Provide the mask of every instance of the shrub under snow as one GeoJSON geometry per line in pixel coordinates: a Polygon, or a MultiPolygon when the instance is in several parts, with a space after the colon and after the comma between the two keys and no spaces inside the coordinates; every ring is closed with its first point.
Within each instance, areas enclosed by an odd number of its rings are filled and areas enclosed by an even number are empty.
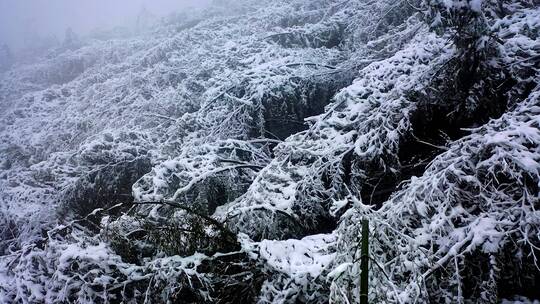
{"type": "Polygon", "coordinates": [[[365,1],[303,0],[257,1],[218,1],[206,11],[172,16],[144,31],[128,35],[104,32],[105,41],[85,39],[67,48],[56,48],[38,64],[14,65],[0,76],[0,302],[40,303],[47,302],[108,303],[356,303],[359,299],[360,219],[370,219],[370,301],[378,303],[525,303],[538,295],[540,244],[540,10],[536,1],[448,0],[365,1]]]}

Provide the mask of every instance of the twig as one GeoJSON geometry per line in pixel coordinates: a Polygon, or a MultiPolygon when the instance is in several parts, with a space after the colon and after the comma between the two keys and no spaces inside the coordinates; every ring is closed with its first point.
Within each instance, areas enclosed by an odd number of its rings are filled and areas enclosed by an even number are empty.
{"type": "Polygon", "coordinates": [[[307,63],[292,63],[284,65],[286,67],[304,66],[313,66],[322,67],[334,70],[334,69],[338,69],[336,67],[322,64],[315,63],[309,62],[305,62],[307,63]]]}
{"type": "Polygon", "coordinates": [[[194,178],[185,186],[177,190],[174,194],[170,201],[174,201],[182,194],[190,190],[198,183],[202,181],[215,174],[226,171],[231,170],[246,168],[251,169],[261,169],[261,166],[257,165],[247,164],[237,165],[233,166],[216,168],[216,169],[208,171],[194,178]]]}
{"type": "Polygon", "coordinates": [[[418,142],[432,147],[446,151],[450,150],[449,149],[448,147],[437,145],[424,141],[420,139],[412,133],[411,132],[411,136],[418,142]]]}
{"type": "Polygon", "coordinates": [[[213,218],[209,216],[196,211],[188,207],[178,203],[169,201],[144,201],[140,202],[133,202],[134,205],[166,205],[175,208],[183,210],[187,212],[195,215],[205,220],[213,225],[225,234],[226,236],[232,238],[229,240],[232,244],[236,244],[236,235],[232,231],[227,228],[220,222],[213,218]]]}
{"type": "Polygon", "coordinates": [[[152,116],[158,118],[169,120],[175,122],[179,121],[177,120],[179,119],[172,118],[164,115],[152,113],[146,113],[147,116],[152,116]]]}

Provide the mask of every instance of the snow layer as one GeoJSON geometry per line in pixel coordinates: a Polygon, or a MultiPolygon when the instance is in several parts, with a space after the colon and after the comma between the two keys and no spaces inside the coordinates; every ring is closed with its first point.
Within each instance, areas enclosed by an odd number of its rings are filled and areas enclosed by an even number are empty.
{"type": "Polygon", "coordinates": [[[103,302],[150,303],[182,301],[200,303],[355,303],[358,299],[360,219],[370,219],[370,301],[385,303],[443,303],[529,301],[518,296],[531,291],[538,276],[540,175],[539,7],[532,1],[479,1],[475,0],[371,1],[298,0],[266,1],[217,1],[211,10],[175,15],[144,32],[127,36],[113,33],[102,39],[86,39],[75,45],[58,47],[37,63],[17,65],[0,75],[0,302],[103,302]]]}

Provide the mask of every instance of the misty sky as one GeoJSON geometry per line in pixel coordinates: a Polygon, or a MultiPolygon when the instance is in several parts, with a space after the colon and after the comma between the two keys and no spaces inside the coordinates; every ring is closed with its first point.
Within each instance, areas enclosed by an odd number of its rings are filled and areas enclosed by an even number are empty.
{"type": "Polygon", "coordinates": [[[157,16],[164,16],[171,12],[181,10],[186,7],[201,6],[206,5],[211,0],[0,0],[0,43],[6,43],[13,48],[19,48],[28,37],[56,35],[61,40],[64,36],[66,30],[69,26],[78,34],[85,34],[95,28],[110,28],[115,26],[129,24],[135,20],[136,16],[143,7],[157,16]]]}

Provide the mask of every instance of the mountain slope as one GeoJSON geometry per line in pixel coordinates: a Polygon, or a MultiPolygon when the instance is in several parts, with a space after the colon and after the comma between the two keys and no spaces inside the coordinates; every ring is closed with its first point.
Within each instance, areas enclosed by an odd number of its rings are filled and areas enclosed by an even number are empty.
{"type": "Polygon", "coordinates": [[[371,241],[370,301],[386,303],[429,303],[496,302],[517,296],[537,298],[540,237],[539,190],[540,184],[539,118],[540,10],[536,1],[381,1],[285,0],[281,1],[218,1],[207,11],[183,13],[163,21],[148,31],[124,38],[87,39],[79,45],[56,49],[36,64],[15,66],[0,75],[0,150],[3,156],[0,165],[0,299],[4,302],[72,302],[287,303],[352,303],[358,301],[360,219],[370,218],[371,241]]]}

